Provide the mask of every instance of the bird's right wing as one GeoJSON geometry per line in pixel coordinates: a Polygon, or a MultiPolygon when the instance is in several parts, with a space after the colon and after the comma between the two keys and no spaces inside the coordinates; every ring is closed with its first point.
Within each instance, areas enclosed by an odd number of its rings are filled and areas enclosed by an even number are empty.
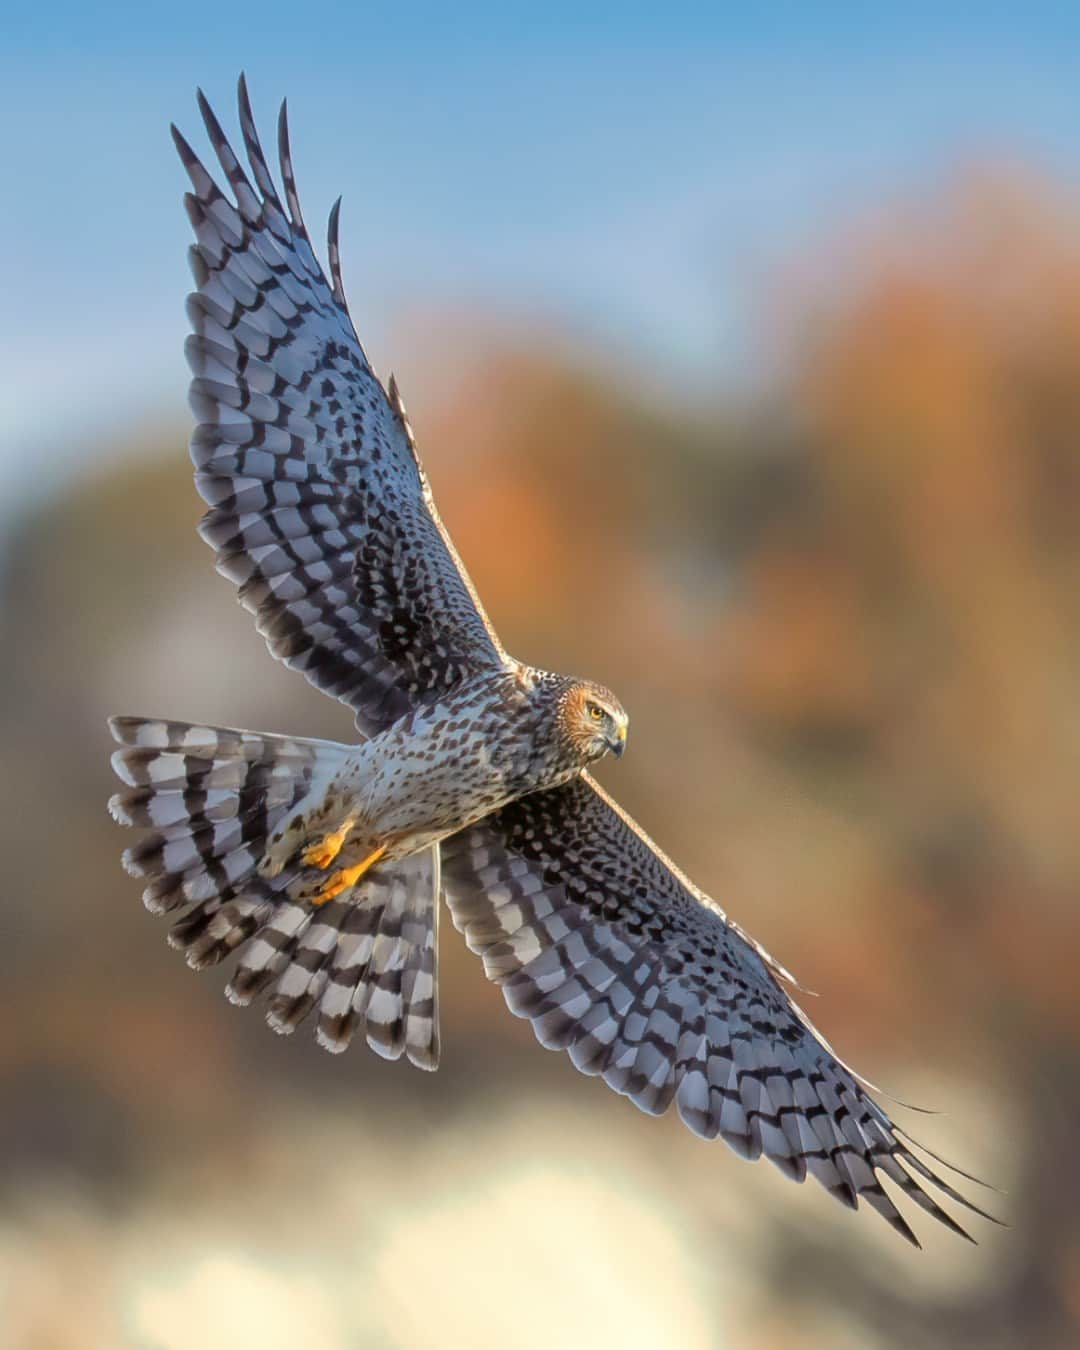
{"type": "Polygon", "coordinates": [[[696,889],[587,775],[565,786],[526,796],[443,843],[443,883],[453,919],[502,991],[512,1013],[530,1020],[537,1037],[547,1048],[567,1050],[578,1069],[596,1075],[650,1113],[661,1114],[674,1102],[686,1125],[707,1140],[720,1136],[746,1159],[764,1155],[800,1183],[809,1172],[833,1195],[854,1209],[862,1197],[910,1242],[918,1242],[879,1180],[879,1173],[951,1230],[968,1236],[923,1188],[929,1182],[961,1205],[983,1214],[935,1172],[831,1049],[780,985],[787,973],[696,889]]]}
{"type": "Polygon", "coordinates": [[[284,104],[279,122],[279,153],[284,205],[265,161],[242,76],[239,89],[240,120],[254,184],[250,181],[201,92],[198,99],[209,136],[235,200],[228,200],[175,127],[174,139],[195,191],[184,198],[197,241],[190,254],[197,290],[189,299],[191,402],[199,423],[190,442],[197,487],[210,508],[200,528],[275,656],[354,710],[359,730],[372,735],[422,700],[506,658],[438,516],[393,379],[385,392],[358,342],[342,291],[335,205],[329,225],[329,282],[314,255],[297,199],[284,104]]]}

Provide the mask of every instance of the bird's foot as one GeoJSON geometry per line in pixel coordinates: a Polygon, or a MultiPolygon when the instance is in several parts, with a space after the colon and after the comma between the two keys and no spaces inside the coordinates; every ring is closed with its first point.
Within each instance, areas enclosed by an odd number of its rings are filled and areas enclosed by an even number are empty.
{"type": "Polygon", "coordinates": [[[313,905],[321,905],[334,898],[342,892],[356,884],[367,871],[379,861],[386,851],[386,845],[381,845],[356,865],[337,870],[308,897],[313,905]]]}
{"type": "Polygon", "coordinates": [[[301,854],[301,860],[304,865],[327,869],[340,852],[355,822],[353,818],[349,818],[336,830],[316,839],[305,847],[301,854]]]}

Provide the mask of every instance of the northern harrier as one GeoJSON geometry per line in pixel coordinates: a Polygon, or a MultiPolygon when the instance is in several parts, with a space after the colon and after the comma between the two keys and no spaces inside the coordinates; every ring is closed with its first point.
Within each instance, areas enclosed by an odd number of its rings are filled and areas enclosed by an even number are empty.
{"type": "Polygon", "coordinates": [[[275,656],[353,710],[362,741],[351,745],[130,717],[114,718],[115,769],[126,786],[109,804],[117,821],[153,830],[124,855],[128,870],[147,879],[144,900],[154,913],[180,910],[169,937],[197,970],[238,953],[227,996],[243,1005],[267,990],[269,1024],[286,1033],[313,1011],[319,1043],[340,1052],[358,1029],[377,1053],[434,1069],[439,1058],[436,931],[440,896],[514,1014],[530,1020],[538,1039],[655,1115],[674,1104],[690,1129],[753,1160],[764,1154],[797,1182],[809,1173],[852,1209],[862,1197],[910,1241],[917,1240],[878,1180],[881,1174],[953,1231],[964,1232],[923,1188],[928,1182],[970,1209],[829,1048],[782,986],[791,977],[663,855],[588,775],[590,764],[625,749],[628,715],[605,687],[523,665],[503,651],[436,511],[395,381],[383,388],[360,346],[342,292],[336,203],[328,221],[329,280],[315,257],[298,202],[283,104],[278,131],[282,194],[274,184],[241,77],[238,106],[250,178],[201,93],[201,113],[232,197],[225,196],[175,127],[172,134],[194,189],[184,200],[197,240],[189,255],[197,288],[188,301],[195,482],[209,509],[199,528],[275,656]]]}

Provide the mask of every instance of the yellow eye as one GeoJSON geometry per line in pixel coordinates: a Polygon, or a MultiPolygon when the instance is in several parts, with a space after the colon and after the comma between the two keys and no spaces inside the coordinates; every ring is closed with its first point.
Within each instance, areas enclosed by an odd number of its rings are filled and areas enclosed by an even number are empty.
{"type": "Polygon", "coordinates": [[[591,719],[595,721],[601,721],[604,715],[603,711],[599,705],[593,703],[588,705],[588,712],[591,719]]]}

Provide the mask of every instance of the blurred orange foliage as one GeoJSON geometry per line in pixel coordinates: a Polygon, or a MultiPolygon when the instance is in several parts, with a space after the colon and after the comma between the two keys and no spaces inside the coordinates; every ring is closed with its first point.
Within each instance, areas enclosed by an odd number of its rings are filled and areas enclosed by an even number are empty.
{"type": "MultiPolygon", "coordinates": [[[[605,778],[657,838],[744,924],[829,999],[814,1011],[838,1049],[858,1062],[919,1064],[966,1129],[949,1154],[1009,1181],[1014,1232],[970,1258],[949,1248],[929,1275],[865,1239],[870,1227],[781,1187],[657,1124],[635,1118],[533,1046],[452,932],[442,936],[446,1065],[434,1083],[354,1054],[335,1064],[306,1042],[284,1046],[179,967],[115,861],[123,842],[106,819],[105,715],[122,709],[347,737],[348,719],[271,664],[192,534],[195,506],[179,435],[162,439],[167,456],[126,457],[25,518],[9,544],[1,609],[6,641],[0,775],[24,790],[0,819],[16,965],[5,974],[5,998],[22,1016],[0,1023],[0,1070],[9,1106],[0,1125],[9,1190],[47,1208],[54,1187],[80,1195],[85,1235],[71,1247],[36,1236],[42,1262],[63,1258],[121,1286],[126,1236],[104,1217],[123,1196],[137,1222],[179,1231],[165,1197],[191,1173],[204,1179],[207,1214],[229,1213],[267,1175],[289,1177],[291,1141],[325,1130],[333,1148],[389,1149],[418,1160],[449,1121],[459,1121],[454,1166],[471,1172],[520,1099],[534,1100],[552,1167],[581,1113],[582,1171],[600,1177],[612,1139],[633,1159],[661,1246],[744,1254],[747,1315],[736,1344],[830,1344],[834,1317],[863,1345],[1048,1346],[1076,1344],[1080,1097],[1080,834],[1075,821],[1080,739],[1080,207],[1054,185],[1018,171],[962,175],[916,204],[849,231],[778,276],[780,375],[763,408],[688,410],[600,377],[528,335],[481,343],[454,389],[413,417],[441,509],[507,647],[523,658],[607,680],[633,713],[631,755],[605,778]],[[35,859],[57,856],[57,822],[63,822],[64,855],[45,879],[35,859]]],[[[407,1219],[381,1190],[379,1218],[442,1233],[421,1161],[407,1219]]],[[[309,1203],[338,1204],[332,1176],[312,1164],[309,1203]]],[[[261,1289],[258,1243],[225,1264],[261,1289]]],[[[702,1327],[719,1314],[719,1294],[693,1285],[702,1327]]],[[[355,1259],[377,1303],[381,1267],[364,1250],[355,1259]]],[[[287,1194],[260,1198],[262,1221],[275,1232],[287,1194]]],[[[403,383],[422,386],[437,343],[403,383]]],[[[597,1221],[614,1253],[632,1239],[597,1221]]]]}

